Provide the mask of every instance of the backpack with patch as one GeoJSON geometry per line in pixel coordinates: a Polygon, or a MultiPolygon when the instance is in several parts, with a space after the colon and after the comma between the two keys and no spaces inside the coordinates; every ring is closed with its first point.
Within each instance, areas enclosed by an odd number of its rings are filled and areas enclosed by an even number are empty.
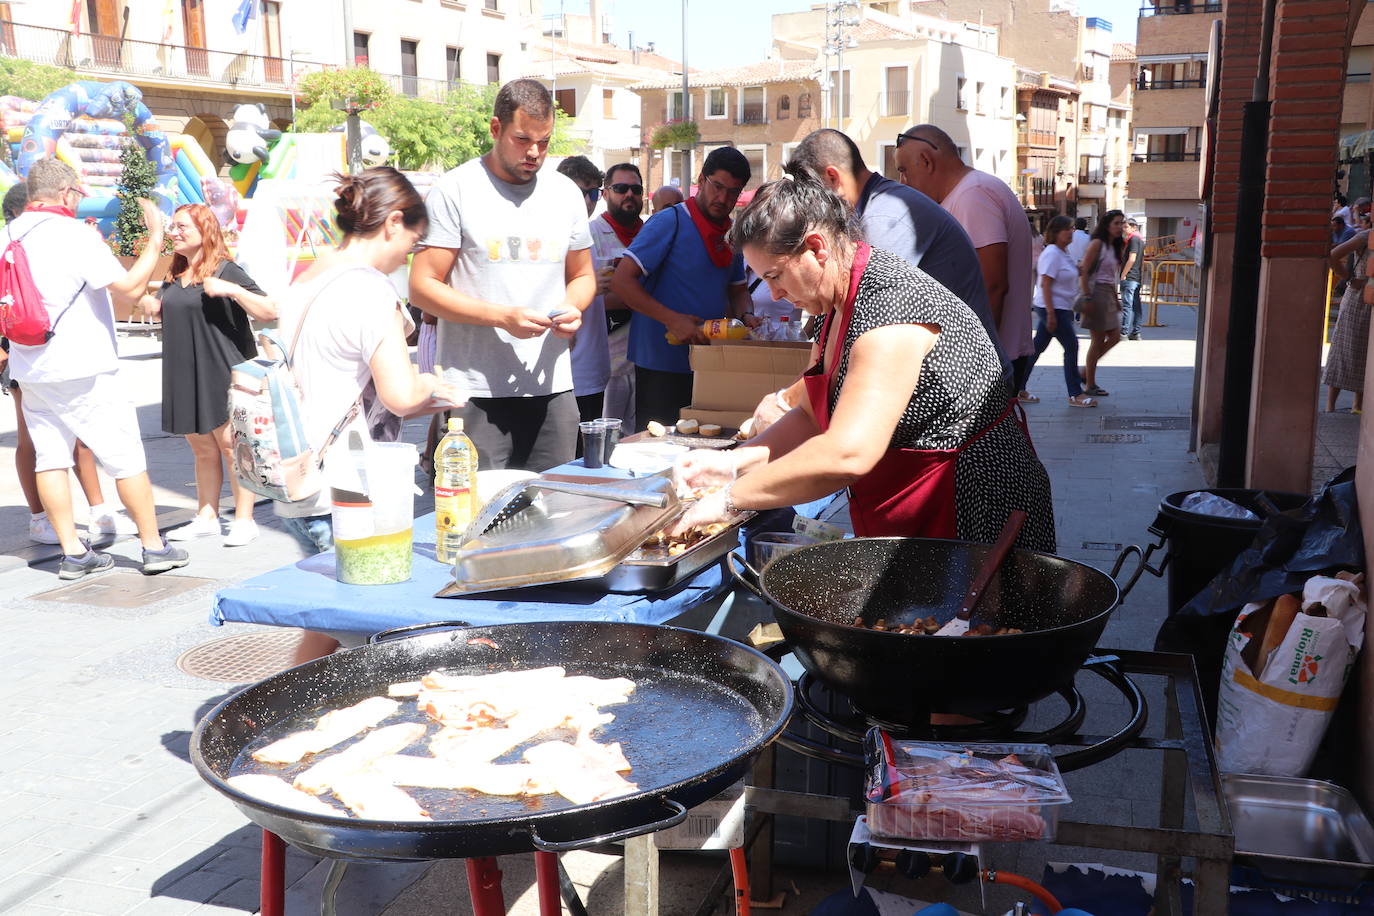
{"type": "Polygon", "coordinates": [[[228,402],[234,472],[243,486],[255,493],[281,502],[295,502],[315,497],[323,487],[322,465],[325,452],[360,411],[362,391],[316,452],[306,438],[302,396],[291,363],[311,306],[340,275],[359,268],[347,268],[324,283],[303,308],[289,349],[282,347],[280,339],[270,331],[262,331],[258,337],[270,346],[261,348],[259,357],[232,366],[228,402]]]}
{"type": "Polygon", "coordinates": [[[26,346],[37,346],[47,343],[55,333],[56,325],[71,307],[87,286],[84,281],[56,319],[52,320],[50,311],[42,294],[34,282],[22,240],[40,226],[60,217],[51,217],[41,221],[18,238],[12,238],[0,254],[0,334],[14,343],[26,346]]]}

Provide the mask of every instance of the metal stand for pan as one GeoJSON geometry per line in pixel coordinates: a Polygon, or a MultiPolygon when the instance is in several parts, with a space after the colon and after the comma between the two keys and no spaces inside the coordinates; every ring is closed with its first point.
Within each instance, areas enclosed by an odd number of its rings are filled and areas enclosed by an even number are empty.
{"type": "MultiPolygon", "coordinates": [[[[554,852],[535,851],[536,885],[541,916],[559,916],[562,904],[566,904],[572,916],[586,916],[585,907],[554,852]]],[[[502,889],[502,874],[494,856],[464,859],[474,916],[504,916],[507,912],[502,889]]],[[[285,916],[285,842],[269,831],[263,830],[260,908],[261,916],[285,916]]],[[[351,860],[333,858],[322,890],[320,916],[336,916],[335,896],[351,860]]]]}
{"type": "MultiPolygon", "coordinates": [[[[1159,826],[1138,828],[1129,824],[1059,821],[1056,845],[1152,854],[1157,857],[1155,914],[1177,916],[1183,912],[1180,897],[1184,858],[1193,858],[1194,912],[1225,915],[1228,906],[1229,874],[1234,844],[1230,819],[1222,791],[1192,659],[1188,655],[1126,650],[1106,650],[1086,667],[1113,684],[1126,698],[1132,714],[1125,726],[1109,736],[1077,734],[1083,719],[1082,700],[1075,689],[1062,694],[1070,709],[1064,720],[1043,733],[1017,732],[1026,712],[1014,710],[997,719],[997,727],[1008,726],[1011,731],[954,738],[948,731],[934,733],[934,740],[987,741],[1034,741],[1055,745],[1060,768],[1067,770],[1108,762],[1123,749],[1162,751],[1159,826]],[[1166,679],[1164,737],[1140,737],[1146,714],[1143,697],[1130,675],[1159,676],[1166,679]],[[1191,794],[1195,826],[1185,829],[1185,810],[1191,794]]],[[[847,798],[774,790],[774,752],[771,747],[755,761],[751,786],[745,796],[752,813],[762,815],[762,828],[749,850],[751,886],[758,900],[772,898],[773,814],[851,823],[860,812],[852,809],[847,798]]],[[[860,756],[787,731],[778,742],[799,753],[843,766],[862,765],[860,756]]],[[[845,741],[862,731],[819,710],[798,682],[797,699],[802,715],[827,732],[845,741]]]]}

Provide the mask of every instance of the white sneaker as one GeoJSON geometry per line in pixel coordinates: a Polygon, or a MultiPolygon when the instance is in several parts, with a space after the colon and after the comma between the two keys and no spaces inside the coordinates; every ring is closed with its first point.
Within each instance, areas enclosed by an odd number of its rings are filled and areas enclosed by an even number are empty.
{"type": "Polygon", "coordinates": [[[253,518],[235,519],[229,523],[227,532],[222,543],[227,547],[244,546],[258,537],[258,526],[253,518]]]}
{"type": "Polygon", "coordinates": [[[90,516],[87,525],[87,531],[90,536],[103,535],[128,536],[137,534],[137,526],[134,521],[121,511],[114,511],[90,516]]]}
{"type": "Polygon", "coordinates": [[[31,518],[29,525],[29,539],[36,543],[52,545],[60,544],[60,540],[47,517],[44,515],[37,518],[31,518]]]}
{"type": "Polygon", "coordinates": [[[198,515],[189,523],[166,532],[166,538],[170,541],[187,541],[209,536],[213,536],[222,534],[221,523],[219,517],[211,518],[198,515]]]}

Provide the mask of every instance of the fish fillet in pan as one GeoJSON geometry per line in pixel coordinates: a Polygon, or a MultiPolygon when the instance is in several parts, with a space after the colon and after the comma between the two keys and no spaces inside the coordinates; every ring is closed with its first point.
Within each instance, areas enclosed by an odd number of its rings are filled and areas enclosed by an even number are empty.
{"type": "Polygon", "coordinates": [[[351,706],[324,714],[313,729],[292,733],[253,752],[252,757],[260,762],[280,764],[295,763],[310,755],[326,750],[377,724],[398,710],[401,703],[382,697],[371,697],[351,706]]]}
{"type": "Polygon", "coordinates": [[[430,816],[415,799],[403,790],[392,784],[386,777],[370,772],[353,772],[339,779],[333,787],[334,794],[352,811],[360,817],[372,820],[396,821],[432,820],[430,816]]]}
{"type": "Polygon", "coordinates": [[[439,757],[404,754],[397,754],[381,758],[373,762],[371,770],[398,786],[441,789],[469,789],[486,794],[501,796],[533,796],[553,793],[554,787],[540,779],[540,769],[530,763],[458,765],[439,757]]]}
{"type": "Polygon", "coordinates": [[[541,779],[547,778],[559,794],[575,804],[583,804],[623,796],[637,791],[638,787],[609,767],[603,754],[592,752],[567,742],[549,741],[531,747],[524,752],[524,759],[539,768],[542,774],[541,779]]]}
{"type": "Polygon", "coordinates": [[[266,774],[242,774],[226,779],[227,784],[231,787],[264,802],[306,813],[346,817],[346,812],[297,789],[280,777],[266,774]]]}
{"type": "Polygon", "coordinates": [[[315,764],[297,775],[293,784],[297,789],[317,795],[336,787],[338,782],[364,770],[374,761],[382,757],[399,752],[421,738],[428,731],[424,723],[405,723],[376,729],[353,745],[315,764]]]}

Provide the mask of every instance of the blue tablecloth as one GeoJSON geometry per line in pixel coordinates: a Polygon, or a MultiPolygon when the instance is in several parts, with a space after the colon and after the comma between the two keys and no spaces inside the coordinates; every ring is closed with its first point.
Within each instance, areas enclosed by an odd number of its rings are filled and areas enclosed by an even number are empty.
{"type": "MultiPolygon", "coordinates": [[[[532,621],[587,620],[664,623],[721,595],[729,586],[721,564],[712,565],[670,591],[648,594],[612,594],[559,586],[544,586],[454,598],[437,598],[433,595],[451,581],[451,567],[436,561],[433,513],[417,518],[414,528],[414,556],[411,580],[394,585],[352,586],[335,581],[333,551],[307,558],[218,591],[213,602],[209,623],[218,626],[228,620],[340,633],[369,635],[391,627],[459,619],[474,625],[532,621]]],[[[790,524],[791,511],[785,511],[786,521],[776,512],[759,517],[764,525],[750,530],[775,530],[790,524]]],[[[614,469],[583,470],[578,463],[554,468],[555,473],[625,476],[614,469]]],[[[797,508],[805,514],[819,513],[829,499],[797,508]]]]}

